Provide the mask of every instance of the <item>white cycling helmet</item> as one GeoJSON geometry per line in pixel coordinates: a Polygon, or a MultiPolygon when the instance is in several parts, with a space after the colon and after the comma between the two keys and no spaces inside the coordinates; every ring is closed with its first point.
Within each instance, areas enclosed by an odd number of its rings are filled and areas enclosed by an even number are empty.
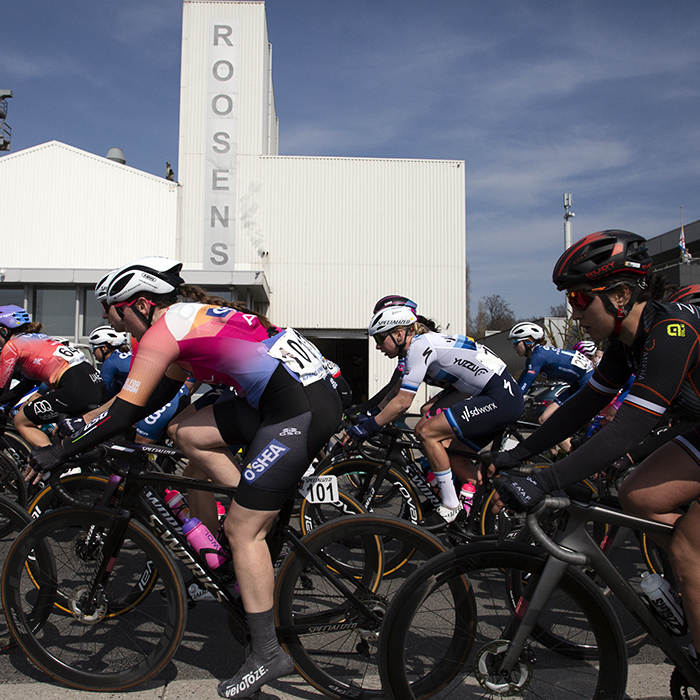
{"type": "Polygon", "coordinates": [[[157,295],[167,294],[177,289],[185,281],[179,276],[183,263],[164,257],[152,256],[154,257],[145,257],[115,270],[112,277],[107,282],[106,302],[111,305],[128,300],[140,293],[149,293],[157,295]]]}
{"type": "Polygon", "coordinates": [[[577,351],[589,358],[594,357],[598,349],[596,345],[593,341],[583,340],[584,341],[579,341],[573,345],[572,350],[577,351]]]}
{"type": "Polygon", "coordinates": [[[381,310],[374,314],[367,329],[370,336],[389,331],[399,327],[410,326],[418,321],[415,311],[407,306],[392,306],[381,310]]]}
{"type": "Polygon", "coordinates": [[[116,348],[128,343],[127,333],[115,331],[111,326],[104,325],[98,327],[93,330],[89,337],[89,343],[93,346],[98,346],[109,345],[116,348]]]}
{"type": "Polygon", "coordinates": [[[544,337],[544,330],[539,325],[529,322],[522,322],[515,325],[511,330],[508,337],[512,340],[517,340],[519,341],[531,338],[535,341],[541,341],[544,337]]]}
{"type": "Polygon", "coordinates": [[[96,301],[100,303],[106,303],[108,286],[116,271],[117,270],[112,270],[104,276],[99,280],[95,287],[94,293],[96,301]]]}

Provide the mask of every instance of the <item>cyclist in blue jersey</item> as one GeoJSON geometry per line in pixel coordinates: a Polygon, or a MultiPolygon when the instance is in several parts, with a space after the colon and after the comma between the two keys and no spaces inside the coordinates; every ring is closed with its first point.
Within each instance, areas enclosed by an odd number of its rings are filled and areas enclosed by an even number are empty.
{"type": "Polygon", "coordinates": [[[477,452],[491,442],[499,431],[519,418],[523,410],[523,398],[517,384],[507,371],[505,363],[488,348],[465,336],[434,333],[420,323],[413,310],[406,306],[395,306],[378,311],[370,322],[369,333],[375,340],[378,349],[390,358],[403,358],[405,362],[399,390],[382,401],[379,406],[381,410],[375,417],[367,416],[362,422],[346,431],[350,440],[359,440],[378,434],[380,428],[400,418],[410,407],[422,382],[445,389],[421,408],[422,417],[416,426],[415,433],[422,443],[440,489],[442,503],[423,523],[430,529],[438,529],[455,520],[460,511],[459,503],[452,476],[453,467],[461,481],[475,480],[475,471],[467,466],[468,460],[447,453],[447,446],[471,453],[477,452]]]}
{"type": "Polygon", "coordinates": [[[89,342],[96,360],[101,363],[100,372],[107,387],[107,396],[108,400],[119,393],[128,375],[132,357],[128,342],[127,334],[123,332],[114,330],[111,326],[103,325],[94,329],[89,337],[89,342]]]}

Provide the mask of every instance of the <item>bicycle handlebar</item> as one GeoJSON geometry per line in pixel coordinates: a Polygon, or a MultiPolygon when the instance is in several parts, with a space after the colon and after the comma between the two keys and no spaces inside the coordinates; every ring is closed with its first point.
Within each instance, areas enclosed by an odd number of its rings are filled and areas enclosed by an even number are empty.
{"type": "Polygon", "coordinates": [[[52,488],[58,495],[64,503],[79,508],[86,508],[91,510],[95,508],[97,504],[91,501],[87,501],[76,497],[66,490],[60,479],[63,473],[69,469],[80,467],[93,462],[97,459],[102,458],[106,455],[106,448],[99,446],[85,453],[72,458],[63,464],[59,470],[52,471],[49,477],[49,483],[52,488]]]}
{"type": "Polygon", "coordinates": [[[526,522],[536,542],[552,556],[564,562],[578,566],[584,566],[588,560],[585,554],[571,551],[560,546],[553,541],[542,529],[537,519],[539,514],[547,508],[554,510],[559,510],[568,507],[570,503],[570,499],[563,497],[559,497],[547,496],[535,510],[527,515],[526,522]]]}

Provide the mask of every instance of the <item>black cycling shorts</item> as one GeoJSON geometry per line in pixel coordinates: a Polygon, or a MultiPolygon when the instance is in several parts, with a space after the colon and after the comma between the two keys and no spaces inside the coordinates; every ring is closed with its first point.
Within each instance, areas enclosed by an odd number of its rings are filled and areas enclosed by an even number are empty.
{"type": "MultiPolygon", "coordinates": [[[[480,394],[465,399],[463,394],[455,392],[454,400],[443,412],[459,440],[471,448],[478,451],[493,441],[498,432],[515,422],[522,416],[524,405],[522,393],[518,385],[505,370],[501,375],[494,375],[485,386],[480,394]]],[[[447,404],[449,400],[449,393],[441,400],[447,404]]],[[[434,405],[430,413],[436,409],[434,405]]]]}
{"type": "Polygon", "coordinates": [[[231,446],[249,445],[244,463],[242,478],[234,499],[240,505],[253,510],[278,511],[286,499],[292,495],[308,466],[338,428],[342,415],[341,401],[337,391],[333,390],[322,380],[305,387],[290,375],[282,365],[273,374],[260,400],[260,407],[257,411],[241,397],[235,396],[217,402],[213,409],[217,427],[225,442],[231,446]]]}
{"type": "Polygon", "coordinates": [[[107,388],[99,372],[88,362],[81,363],[68,368],[59,379],[55,389],[24,406],[23,411],[28,420],[37,425],[55,422],[59,415],[66,415],[72,417],[81,415],[105,402],[107,394],[107,388]]]}

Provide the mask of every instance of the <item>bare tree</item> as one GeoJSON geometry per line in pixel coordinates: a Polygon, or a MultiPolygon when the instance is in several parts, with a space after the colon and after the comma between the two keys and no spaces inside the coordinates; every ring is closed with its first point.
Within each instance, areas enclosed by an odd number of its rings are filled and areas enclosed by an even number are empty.
{"type": "Polygon", "coordinates": [[[509,305],[499,294],[480,298],[479,303],[479,308],[475,323],[477,331],[477,337],[483,337],[487,330],[501,331],[510,329],[515,324],[515,317],[509,305]]]}
{"type": "Polygon", "coordinates": [[[562,318],[567,316],[566,302],[563,302],[555,306],[550,306],[549,313],[549,317],[560,317],[562,318]]]}

